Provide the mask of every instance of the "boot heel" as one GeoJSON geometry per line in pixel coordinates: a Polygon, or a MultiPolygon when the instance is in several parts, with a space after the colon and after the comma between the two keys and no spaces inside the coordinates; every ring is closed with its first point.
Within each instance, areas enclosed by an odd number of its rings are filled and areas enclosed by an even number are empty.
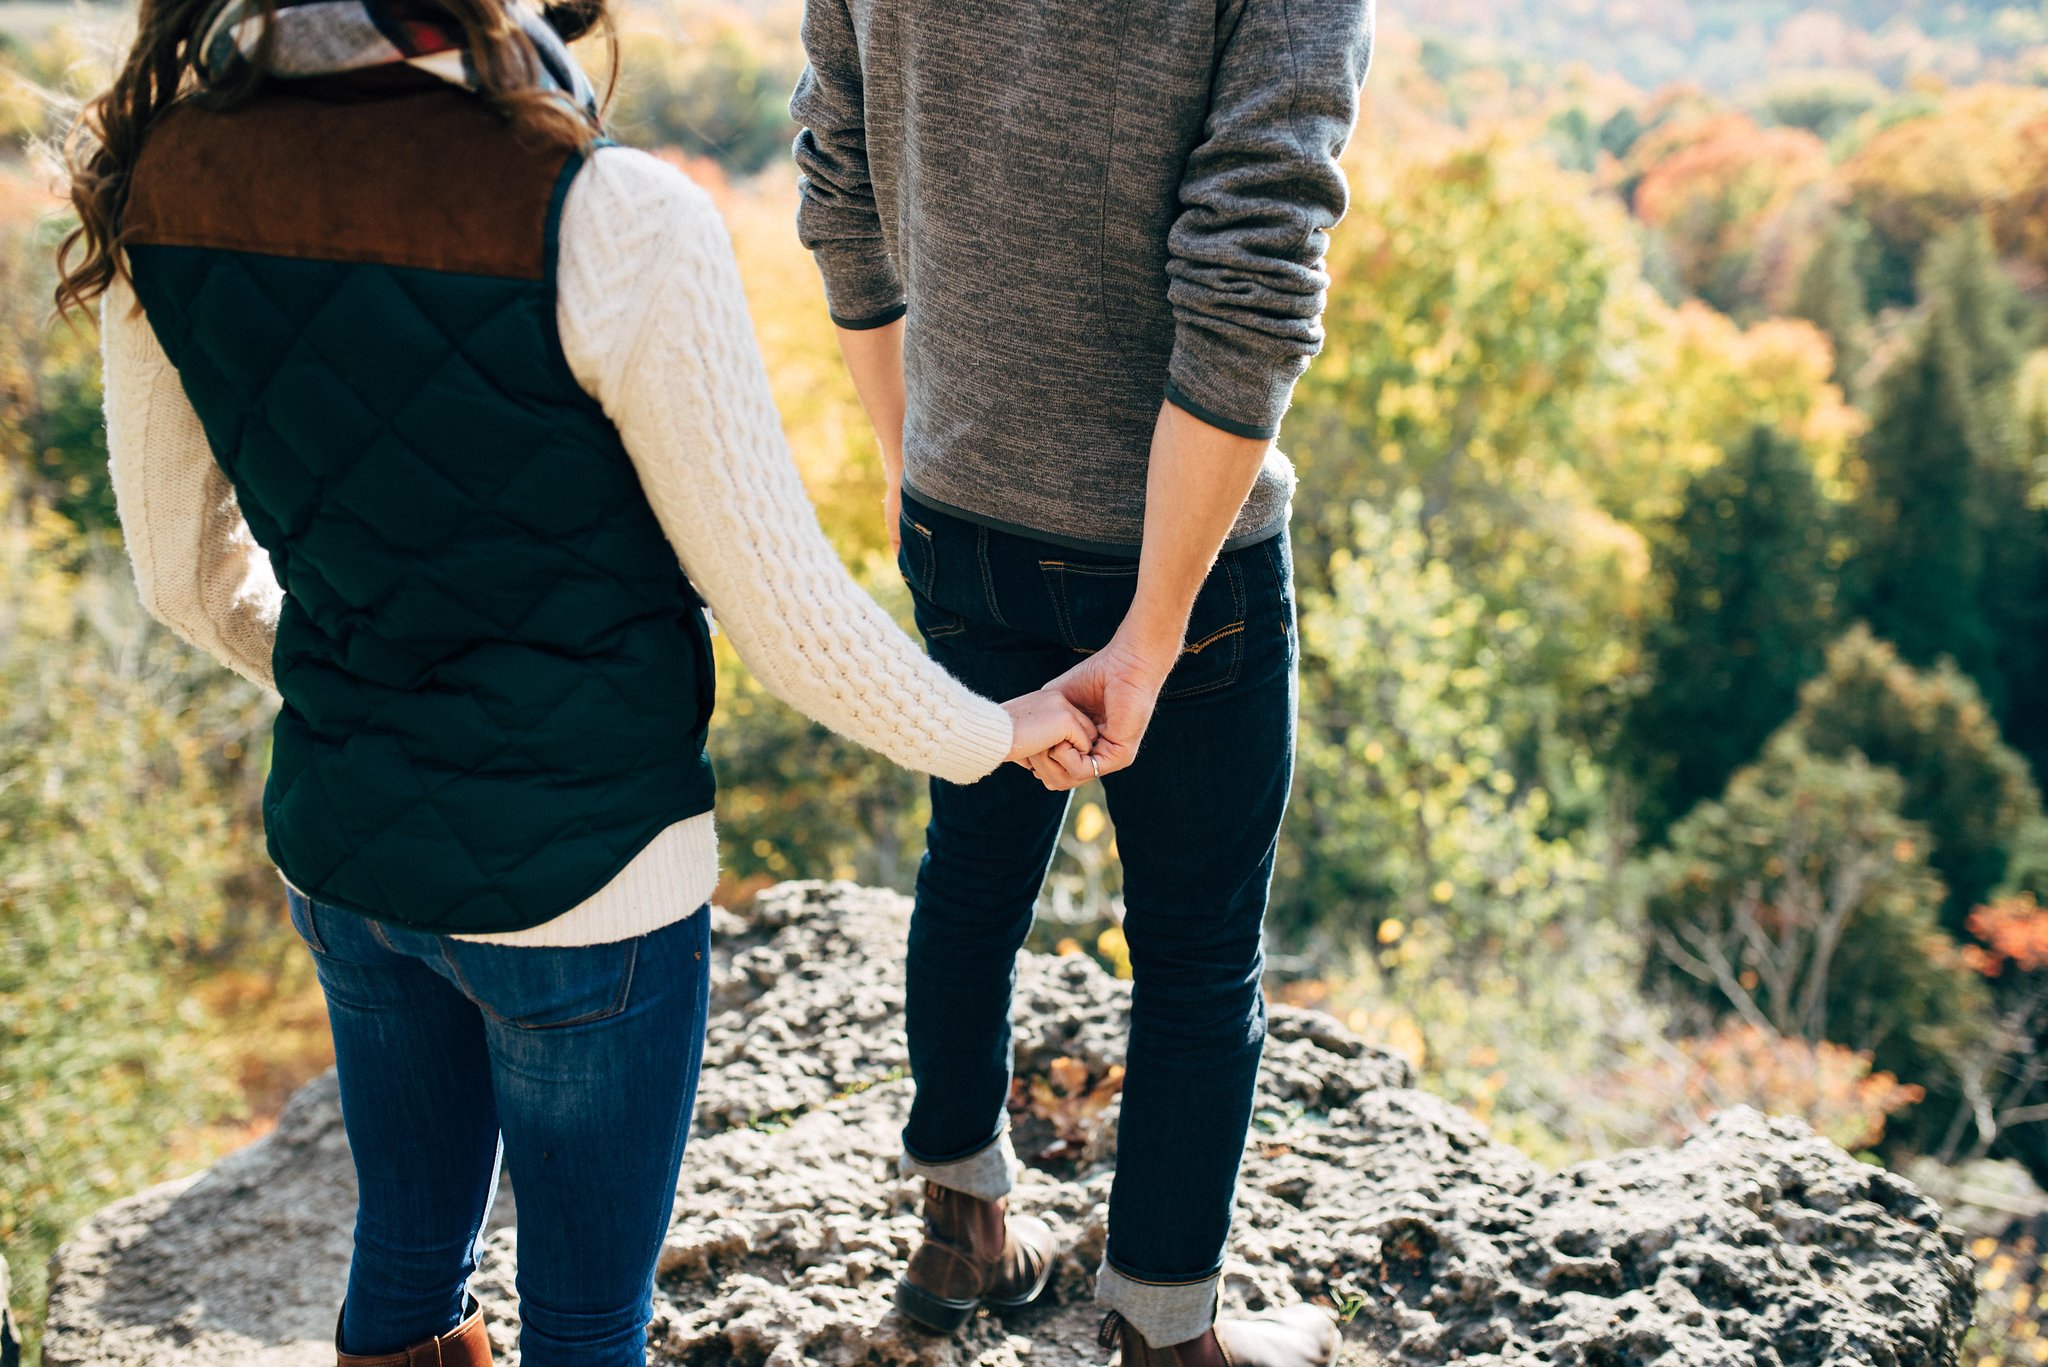
{"type": "Polygon", "coordinates": [[[894,1298],[895,1304],[905,1316],[922,1327],[940,1334],[954,1334],[972,1318],[980,1304],[979,1300],[954,1300],[934,1295],[919,1288],[907,1280],[898,1280],[894,1298]]]}

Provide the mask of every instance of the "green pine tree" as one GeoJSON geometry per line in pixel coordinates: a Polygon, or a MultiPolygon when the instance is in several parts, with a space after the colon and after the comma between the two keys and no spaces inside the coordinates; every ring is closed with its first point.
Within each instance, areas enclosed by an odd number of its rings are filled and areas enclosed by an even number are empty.
{"type": "Polygon", "coordinates": [[[1772,428],[1759,427],[1718,466],[1691,481],[1679,514],[1658,542],[1655,560],[1668,592],[1668,613],[1647,633],[1648,687],[1632,705],[1624,732],[1624,756],[1638,778],[1640,827],[1653,841],[1698,801],[1713,796],[1795,709],[1799,685],[1820,668],[1824,641],[1834,632],[1836,574],[1828,559],[1832,517],[1804,451],[1772,428]]]}
{"type": "Polygon", "coordinates": [[[2004,449],[2012,442],[2012,385],[2026,356],[2027,342],[2034,329],[2032,309],[2001,266],[1988,224],[1981,217],[1956,227],[1931,243],[1919,270],[1919,292],[1932,314],[1944,314],[1959,331],[1970,365],[1969,380],[1989,427],[1983,437],[2004,449]]]}
{"type": "Polygon", "coordinates": [[[2039,350],[2023,366],[2015,386],[2015,428],[2019,457],[2018,482],[2025,490],[2009,493],[2010,506],[2002,511],[2012,530],[1994,549],[1996,606],[2002,623],[2000,669],[2008,684],[2001,724],[2009,743],[2029,759],[2037,782],[2048,787],[2048,350],[2039,350]]]}
{"type": "Polygon", "coordinates": [[[1931,246],[1921,272],[1925,314],[1875,387],[1871,429],[1861,445],[1866,479],[1859,506],[1859,553],[1851,580],[1852,609],[1914,665],[1929,666],[1947,656],[1976,682],[2001,723],[2025,722],[2038,709],[2039,638],[2044,621],[2041,589],[2048,580],[2048,543],[2039,514],[2029,507],[2016,390],[2028,330],[2025,304],[1999,265],[1985,227],[1975,222],[1955,230],[1931,246]]]}
{"type": "Polygon", "coordinates": [[[1926,662],[1950,654],[1974,674],[1988,666],[1994,640],[1981,600],[1985,556],[1980,459],[1983,425],[1968,378],[1969,362],[1956,326],[1945,313],[1929,317],[1879,381],[1870,432],[1861,445],[1867,480],[1859,508],[1861,529],[1856,605],[1877,633],[1895,642],[1909,659],[1926,662]]]}
{"type": "Polygon", "coordinates": [[[1835,353],[1834,380],[1853,396],[1869,352],[1871,317],[1858,261],[1868,229],[1858,221],[1844,216],[1836,220],[1801,273],[1789,312],[1815,324],[1831,339],[1835,353]]]}

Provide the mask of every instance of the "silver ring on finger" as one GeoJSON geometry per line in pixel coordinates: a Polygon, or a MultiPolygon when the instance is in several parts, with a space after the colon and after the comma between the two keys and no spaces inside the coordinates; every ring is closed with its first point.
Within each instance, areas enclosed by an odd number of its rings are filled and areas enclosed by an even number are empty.
{"type": "Polygon", "coordinates": [[[1098,781],[1101,777],[1101,773],[1099,759],[1091,753],[1088,757],[1095,777],[1098,781]]]}

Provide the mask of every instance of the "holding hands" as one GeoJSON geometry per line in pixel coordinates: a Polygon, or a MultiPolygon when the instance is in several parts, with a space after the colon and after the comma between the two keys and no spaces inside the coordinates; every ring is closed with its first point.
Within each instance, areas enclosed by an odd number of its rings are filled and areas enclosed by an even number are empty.
{"type": "Polygon", "coordinates": [[[1039,774],[1041,767],[1051,763],[1048,757],[1055,752],[1068,757],[1077,767],[1083,780],[1094,776],[1087,758],[1098,740],[1099,732],[1094,721],[1051,687],[1017,697],[1002,705],[1013,722],[1013,743],[1006,759],[1039,774]]]}
{"type": "Polygon", "coordinates": [[[1051,791],[1067,791],[1131,765],[1173,661],[1170,655],[1163,661],[1115,640],[1036,692],[1003,704],[1012,718],[1016,736],[1008,759],[1030,770],[1051,791]]]}

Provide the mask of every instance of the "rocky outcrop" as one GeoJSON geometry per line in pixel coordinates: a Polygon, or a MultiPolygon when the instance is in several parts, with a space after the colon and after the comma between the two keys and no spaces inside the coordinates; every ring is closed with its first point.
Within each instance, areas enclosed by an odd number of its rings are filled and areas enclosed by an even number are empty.
{"type": "MultiPolygon", "coordinates": [[[[1675,1150],[1634,1152],[1546,1174],[1462,1113],[1412,1086],[1407,1067],[1318,1014],[1275,1010],[1225,1298],[1241,1308],[1320,1299],[1347,1314],[1347,1363],[1419,1367],[1450,1362],[1603,1367],[1953,1367],[1971,1308],[1973,1268],[1932,1202],[1896,1176],[1858,1162],[1798,1124],[1739,1109],[1722,1114],[1675,1150]]],[[[1076,1125],[1061,1161],[1027,1171],[1017,1201],[1054,1225],[1064,1253],[1049,1299],[1007,1319],[981,1318],[957,1342],[923,1337],[889,1310],[889,1289],[917,1234],[913,1189],[894,1175],[897,1133],[908,1097],[900,1019],[903,900],[842,885],[790,885],[765,896],[749,922],[720,915],[718,981],[700,1113],[663,1254],[649,1360],[666,1364],[891,1364],[1068,1367],[1101,1362],[1088,1286],[1102,1243],[1115,1105],[1084,1135],[1076,1125]]],[[[275,1133],[198,1177],[157,1188],[101,1212],[57,1259],[46,1352],[51,1367],[331,1363],[328,1339],[345,1269],[352,1186],[331,1078],[295,1097],[275,1133]]],[[[1085,1093],[1118,1060],[1129,991],[1085,959],[1027,956],[1020,973],[1018,1069],[1085,1093]]],[[[493,1317],[501,1361],[515,1361],[514,1228],[494,1231],[476,1288],[493,1317]]],[[[1051,1149],[1061,1103],[1017,1119],[1022,1148],[1051,1149]]]]}

